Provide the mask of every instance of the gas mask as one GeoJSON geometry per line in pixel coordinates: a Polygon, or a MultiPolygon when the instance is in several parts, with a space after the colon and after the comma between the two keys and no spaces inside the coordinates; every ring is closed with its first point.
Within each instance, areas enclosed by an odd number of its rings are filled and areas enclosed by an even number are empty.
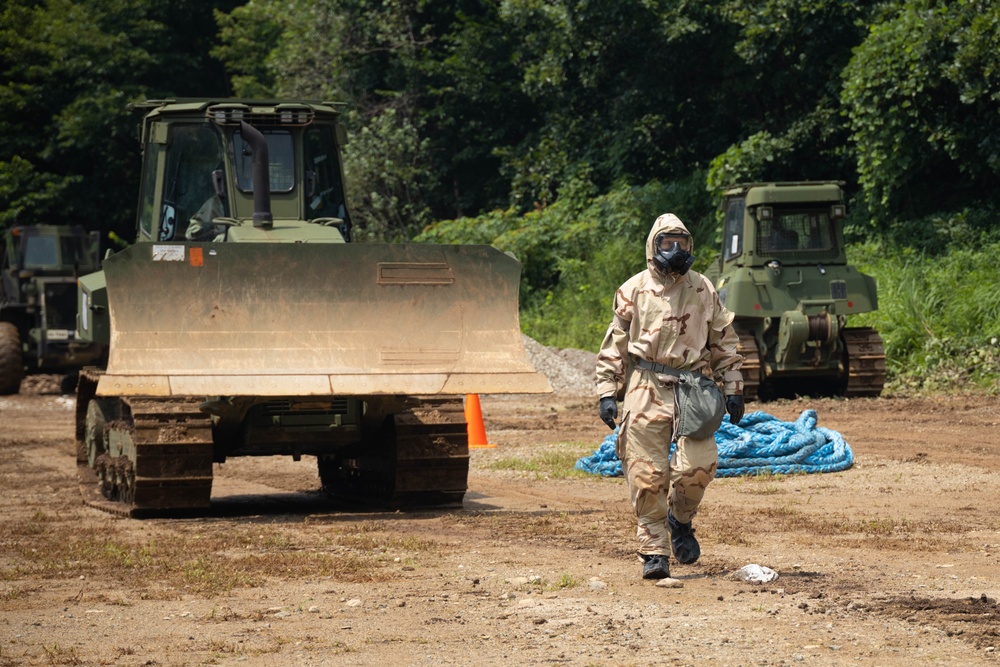
{"type": "Polygon", "coordinates": [[[669,234],[664,233],[657,236],[655,241],[656,251],[652,258],[659,269],[667,273],[676,273],[683,276],[691,267],[694,261],[693,255],[688,251],[683,249],[679,242],[675,241],[663,248],[663,242],[669,234]]]}

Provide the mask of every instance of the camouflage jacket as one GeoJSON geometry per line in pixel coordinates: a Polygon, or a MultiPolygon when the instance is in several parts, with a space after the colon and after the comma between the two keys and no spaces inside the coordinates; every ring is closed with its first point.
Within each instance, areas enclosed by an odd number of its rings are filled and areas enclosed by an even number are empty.
{"type": "Polygon", "coordinates": [[[646,242],[647,269],[633,276],[617,290],[614,301],[614,315],[599,351],[596,370],[597,390],[600,397],[614,396],[624,387],[631,356],[683,370],[701,372],[722,383],[725,395],[742,394],[743,380],[740,370],[743,359],[737,352],[737,335],[732,327],[733,315],[723,306],[713,285],[700,273],[689,271],[682,276],[675,273],[664,273],[653,261],[655,238],[660,232],[673,229],[689,233],[683,223],[673,214],[663,214],[655,221],[646,242]]]}

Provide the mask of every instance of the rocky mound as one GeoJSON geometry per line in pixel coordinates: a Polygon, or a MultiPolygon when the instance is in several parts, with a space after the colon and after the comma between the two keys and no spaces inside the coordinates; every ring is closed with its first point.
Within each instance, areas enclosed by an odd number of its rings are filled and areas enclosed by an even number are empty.
{"type": "Polygon", "coordinates": [[[595,396],[595,379],[596,353],[578,349],[546,347],[528,336],[521,334],[527,352],[537,371],[545,375],[549,380],[555,393],[564,395],[595,396]]]}

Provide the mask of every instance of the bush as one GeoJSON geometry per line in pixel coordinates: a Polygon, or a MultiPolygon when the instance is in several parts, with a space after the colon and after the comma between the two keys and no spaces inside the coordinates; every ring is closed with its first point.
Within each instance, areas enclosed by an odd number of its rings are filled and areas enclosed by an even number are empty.
{"type": "Polygon", "coordinates": [[[890,388],[896,387],[910,391],[973,388],[1000,389],[1000,291],[996,290],[996,259],[1000,244],[989,244],[980,249],[953,248],[948,252],[932,254],[909,248],[885,247],[875,242],[849,248],[849,255],[862,271],[874,276],[878,282],[879,306],[878,311],[860,316],[853,322],[874,326],[881,334],[885,343],[890,388]]]}

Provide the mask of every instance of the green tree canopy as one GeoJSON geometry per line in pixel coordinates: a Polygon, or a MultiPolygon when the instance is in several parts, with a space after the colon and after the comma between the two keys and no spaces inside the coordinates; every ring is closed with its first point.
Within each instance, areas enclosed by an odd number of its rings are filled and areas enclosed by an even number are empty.
{"type": "Polygon", "coordinates": [[[194,0],[47,0],[43,1],[9,0],[0,11],[0,129],[0,225],[72,222],[131,236],[138,185],[135,121],[126,108],[129,102],[149,97],[188,96],[225,93],[224,71],[207,56],[215,30],[210,4],[194,0]]]}
{"type": "Polygon", "coordinates": [[[993,2],[967,0],[960,2],[909,1],[884,8],[884,16],[872,25],[844,72],[843,98],[853,139],[859,180],[872,213],[883,223],[945,211],[956,211],[973,204],[997,207],[996,183],[1000,168],[1000,8],[993,2]]]}
{"type": "Polygon", "coordinates": [[[144,98],[205,95],[296,96],[347,101],[351,141],[345,152],[348,188],[361,238],[407,239],[435,220],[475,216],[496,209],[523,213],[551,206],[560,196],[597,197],[620,188],[655,182],[688,184],[700,172],[709,188],[741,180],[839,179],[859,188],[860,218],[870,210],[879,232],[945,225],[984,229],[998,206],[992,185],[1000,166],[999,8],[986,0],[757,0],[453,0],[433,3],[420,0],[11,0],[0,7],[0,138],[0,224],[71,218],[92,228],[107,227],[127,236],[133,225],[137,150],[128,102],[144,98]]]}

